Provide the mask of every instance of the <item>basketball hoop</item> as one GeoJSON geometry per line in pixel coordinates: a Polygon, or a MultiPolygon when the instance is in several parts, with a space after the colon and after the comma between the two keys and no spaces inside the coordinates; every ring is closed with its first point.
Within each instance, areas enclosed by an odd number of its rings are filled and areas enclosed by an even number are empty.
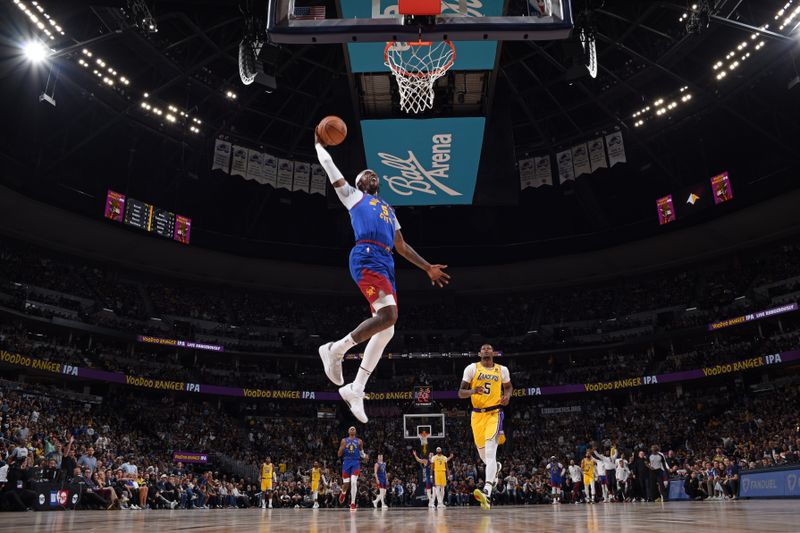
{"type": "Polygon", "coordinates": [[[445,74],[454,63],[456,55],[455,47],[451,41],[444,40],[436,43],[420,41],[416,42],[399,42],[395,41],[387,42],[384,52],[384,63],[392,72],[397,82],[400,96],[400,108],[407,113],[419,113],[434,106],[434,83],[445,74]]]}

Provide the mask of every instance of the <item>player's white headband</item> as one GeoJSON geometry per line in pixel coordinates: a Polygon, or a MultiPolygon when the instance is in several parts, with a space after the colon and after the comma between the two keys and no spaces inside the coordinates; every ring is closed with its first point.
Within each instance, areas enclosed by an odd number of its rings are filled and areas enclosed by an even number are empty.
{"type": "Polygon", "coordinates": [[[353,426],[352,426],[347,430],[350,431],[354,431],[357,429],[353,426]]]}
{"type": "Polygon", "coordinates": [[[437,447],[436,450],[437,452],[441,452],[442,450],[442,448],[441,447],[437,447]]]}
{"type": "Polygon", "coordinates": [[[358,174],[355,181],[356,186],[357,188],[361,179],[365,178],[368,173],[376,174],[377,177],[377,175],[375,172],[370,169],[365,169],[358,174]]]}

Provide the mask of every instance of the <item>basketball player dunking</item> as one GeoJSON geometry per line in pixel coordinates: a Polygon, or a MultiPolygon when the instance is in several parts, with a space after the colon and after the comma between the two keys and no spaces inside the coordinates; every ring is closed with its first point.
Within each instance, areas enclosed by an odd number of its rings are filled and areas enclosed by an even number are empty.
{"type": "Polygon", "coordinates": [[[265,461],[261,466],[261,470],[260,474],[261,482],[262,502],[261,507],[272,509],[273,505],[272,500],[273,483],[275,476],[274,467],[271,462],[271,458],[267,457],[265,461]]]}
{"type": "Polygon", "coordinates": [[[377,461],[374,466],[374,474],[379,493],[376,499],[372,501],[374,507],[376,508],[380,502],[382,509],[387,509],[387,505],[385,499],[387,483],[386,462],[385,464],[383,454],[379,454],[377,457],[377,461]]]}
{"type": "Polygon", "coordinates": [[[498,446],[504,443],[502,407],[509,404],[513,389],[507,367],[493,363],[494,351],[490,344],[484,344],[480,351],[481,362],[468,365],[464,372],[461,385],[458,392],[459,398],[471,398],[472,408],[471,423],[474,440],[480,456],[486,466],[485,484],[483,490],[477,489],[472,493],[484,509],[489,509],[492,490],[498,473],[502,468],[496,457],[498,446]]]}
{"type": "Polygon", "coordinates": [[[356,436],[356,427],[350,427],[348,431],[348,437],[341,440],[338,455],[343,460],[342,469],[343,486],[339,499],[340,504],[344,503],[349,488],[351,501],[350,510],[355,512],[357,497],[357,483],[360,472],[360,464],[362,459],[368,459],[364,451],[364,444],[362,440],[356,436]]]}
{"type": "Polygon", "coordinates": [[[363,423],[368,422],[363,403],[365,395],[364,390],[368,379],[380,360],[383,351],[394,335],[394,325],[398,317],[393,254],[393,248],[410,262],[426,272],[432,284],[441,287],[447,284],[450,277],[444,270],[447,265],[429,263],[404,241],[394,209],[378,197],[379,179],[373,170],[364,170],[356,176],[355,187],[349,185],[318,138],[315,133],[315,145],[320,163],[325,170],[340,200],[349,211],[356,242],[350,254],[349,266],[351,275],[370,305],[372,316],[343,338],[320,346],[319,351],[327,377],[335,384],[340,386],[339,393],[357,419],[363,423]],[[369,339],[355,381],[345,386],[342,371],[342,361],[346,352],[354,346],[369,339]]]}

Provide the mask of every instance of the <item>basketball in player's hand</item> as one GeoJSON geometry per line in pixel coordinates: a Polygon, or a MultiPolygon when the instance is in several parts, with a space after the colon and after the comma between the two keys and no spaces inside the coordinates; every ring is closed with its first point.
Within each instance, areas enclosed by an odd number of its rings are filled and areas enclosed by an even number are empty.
{"type": "Polygon", "coordinates": [[[340,118],[336,116],[327,116],[320,121],[316,128],[316,134],[322,144],[326,146],[334,146],[339,144],[344,141],[347,135],[347,127],[344,121],[340,118]]]}

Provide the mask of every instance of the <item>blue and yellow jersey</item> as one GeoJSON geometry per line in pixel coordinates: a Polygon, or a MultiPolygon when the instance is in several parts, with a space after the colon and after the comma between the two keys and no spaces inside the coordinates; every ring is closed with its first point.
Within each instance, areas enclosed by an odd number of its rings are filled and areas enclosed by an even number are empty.
{"type": "Polygon", "coordinates": [[[345,439],[345,446],[343,456],[343,461],[350,462],[360,462],[361,457],[360,452],[360,442],[358,438],[349,438],[349,437],[345,439]]]}
{"type": "Polygon", "coordinates": [[[377,197],[364,193],[364,197],[349,210],[351,222],[355,235],[355,240],[381,244],[391,250],[394,246],[395,231],[401,228],[393,209],[389,204],[377,197]]]}

